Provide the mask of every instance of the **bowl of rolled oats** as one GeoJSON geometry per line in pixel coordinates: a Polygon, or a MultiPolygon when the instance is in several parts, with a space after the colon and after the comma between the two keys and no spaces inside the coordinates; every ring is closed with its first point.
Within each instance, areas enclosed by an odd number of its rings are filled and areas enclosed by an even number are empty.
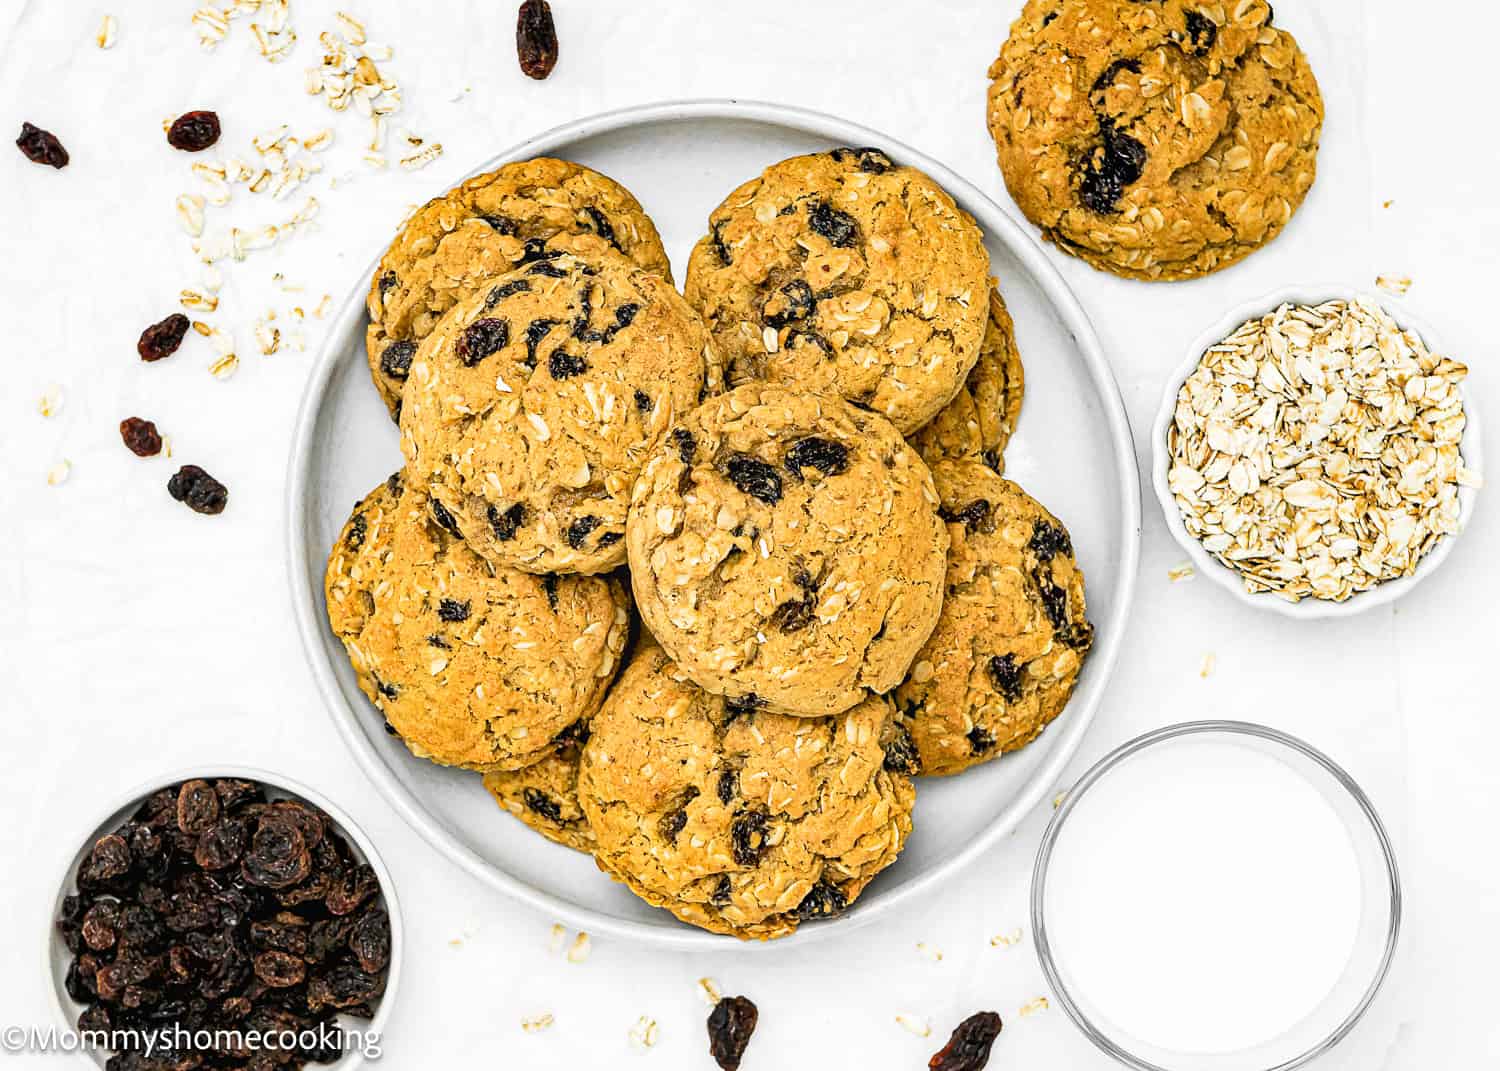
{"type": "Polygon", "coordinates": [[[1351,615],[1398,599],[1442,563],[1471,516],[1481,481],[1480,421],[1461,389],[1468,369],[1449,355],[1431,328],[1385,298],[1331,286],[1285,288],[1236,308],[1196,339],[1182,367],[1168,382],[1153,430],[1153,485],[1171,531],[1200,572],[1252,604],[1304,619],[1351,615]]]}

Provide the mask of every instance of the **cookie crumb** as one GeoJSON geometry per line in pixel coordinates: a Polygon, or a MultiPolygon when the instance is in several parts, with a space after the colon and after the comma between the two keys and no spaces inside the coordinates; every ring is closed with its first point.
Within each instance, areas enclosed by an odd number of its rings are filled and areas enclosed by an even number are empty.
{"type": "Polygon", "coordinates": [[[62,387],[56,384],[48,386],[39,399],[37,409],[40,415],[45,418],[50,418],[61,413],[64,399],[64,393],[62,387]]]}
{"type": "Polygon", "coordinates": [[[629,1031],[628,1036],[631,1044],[642,1049],[650,1049],[656,1045],[658,1034],[658,1025],[656,1020],[647,1015],[642,1015],[629,1031]]]}
{"type": "Polygon", "coordinates": [[[587,932],[580,931],[566,954],[567,962],[576,964],[584,962],[588,957],[591,951],[591,940],[587,932]]]}
{"type": "Polygon", "coordinates": [[[931,1025],[922,1017],[907,1013],[897,1013],[894,1020],[906,1030],[916,1036],[925,1038],[931,1035],[931,1025]]]}

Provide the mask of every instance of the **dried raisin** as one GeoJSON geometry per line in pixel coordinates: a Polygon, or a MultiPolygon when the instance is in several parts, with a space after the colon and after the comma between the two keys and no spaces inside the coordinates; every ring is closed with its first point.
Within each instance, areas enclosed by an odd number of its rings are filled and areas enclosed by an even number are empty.
{"type": "Polygon", "coordinates": [[[207,110],[196,110],[185,113],[172,122],[167,132],[167,140],[172,147],[183,151],[198,152],[209,148],[219,140],[221,130],[219,118],[215,112],[207,110]]]}
{"type": "Polygon", "coordinates": [[[571,548],[577,550],[582,548],[588,536],[602,523],[598,517],[591,515],[584,515],[571,522],[566,532],[566,540],[571,548]]]}
{"type": "Polygon", "coordinates": [[[854,217],[832,207],[827,201],[819,200],[809,206],[809,225],[813,231],[826,239],[835,247],[847,248],[855,245],[859,237],[859,227],[854,217]]]}
{"type": "Polygon", "coordinates": [[[766,844],[769,821],[769,815],[763,810],[748,810],[736,816],[731,823],[732,854],[737,864],[749,867],[758,866],[766,844]]]}
{"type": "Polygon", "coordinates": [[[547,78],[555,67],[559,53],[557,34],[550,6],[545,0],[524,0],[519,9],[517,22],[516,39],[518,58],[521,69],[526,76],[539,80],[547,78]]]}
{"type": "Polygon", "coordinates": [[[1079,179],[1079,196],[1086,207],[1099,215],[1114,215],[1118,210],[1118,203],[1126,187],[1138,180],[1144,172],[1147,154],[1141,142],[1119,130],[1112,120],[1103,117],[1100,121],[1100,144],[1084,158],[1079,179]]]}
{"type": "Polygon", "coordinates": [[[981,1071],[987,1065],[993,1044],[1002,1029],[1001,1018],[995,1012],[979,1012],[963,1020],[953,1032],[947,1044],[929,1060],[929,1071],[981,1071]]]}
{"type": "Polygon", "coordinates": [[[548,363],[548,370],[553,379],[562,380],[580,375],[587,371],[589,367],[587,360],[582,356],[568,352],[559,347],[550,355],[548,363]]]}
{"type": "Polygon", "coordinates": [[[485,358],[505,347],[509,342],[509,322],[500,318],[487,317],[476,320],[465,329],[456,345],[457,356],[466,367],[472,367],[485,358]]]}
{"type": "Polygon", "coordinates": [[[183,314],[175,313],[148,327],[142,332],[137,345],[138,353],[143,361],[154,362],[170,356],[177,351],[191,325],[190,320],[183,314]]]}
{"type": "Polygon", "coordinates": [[[48,131],[23,121],[20,134],[15,143],[25,156],[32,162],[61,169],[69,163],[69,154],[55,135],[48,131]]]}
{"type": "Polygon", "coordinates": [[[517,532],[525,520],[525,510],[523,504],[517,503],[502,511],[492,504],[487,509],[487,519],[496,538],[501,541],[509,541],[514,539],[517,532]]]}
{"type": "Polygon", "coordinates": [[[839,888],[826,880],[820,880],[804,898],[796,909],[797,918],[801,921],[809,921],[822,920],[836,917],[848,908],[848,899],[839,888]]]}
{"type": "Polygon", "coordinates": [[[440,620],[447,622],[461,622],[467,620],[471,613],[471,603],[468,599],[461,601],[449,598],[442,598],[439,603],[438,614],[440,620]]]}
{"type": "Polygon", "coordinates": [[[967,531],[971,533],[991,528],[992,507],[990,501],[983,499],[978,499],[958,509],[939,508],[939,517],[947,523],[962,523],[967,531]]]}
{"type": "Polygon", "coordinates": [[[523,801],[528,810],[553,823],[561,823],[562,819],[560,806],[558,802],[544,792],[528,785],[522,792],[523,801]]]}
{"type": "Polygon", "coordinates": [[[1002,696],[1010,703],[1018,702],[1022,695],[1022,672],[1016,661],[1014,654],[992,656],[988,663],[989,674],[1002,696]]]}
{"type": "Polygon", "coordinates": [[[197,465],[184,465],[169,479],[168,490],[172,498],[185,504],[195,512],[206,515],[216,515],[222,513],[227,504],[228,492],[226,487],[197,465]]]}
{"type": "Polygon", "coordinates": [[[746,1049],[758,1023],[758,1010],[755,1004],[743,995],[721,998],[710,1013],[707,1022],[711,1056],[723,1071],[738,1071],[746,1049]]]}
{"type": "Polygon", "coordinates": [[[731,482],[742,492],[770,505],[778,503],[782,496],[782,484],[781,477],[773,466],[748,454],[738,453],[731,456],[726,463],[725,472],[731,482]]]}
{"type": "Polygon", "coordinates": [[[380,356],[380,366],[382,373],[392,378],[403,380],[408,377],[413,359],[417,348],[414,342],[405,340],[390,343],[380,356]]]}
{"type": "Polygon", "coordinates": [[[797,441],[788,449],[785,459],[786,467],[800,479],[802,468],[813,468],[828,476],[840,475],[847,471],[849,463],[849,450],[844,444],[832,440],[815,437],[807,437],[797,441]]]}
{"type": "Polygon", "coordinates": [[[130,417],[120,422],[120,433],[125,446],[138,457],[150,457],[159,454],[162,448],[162,440],[156,426],[151,421],[136,417],[130,417]]]}

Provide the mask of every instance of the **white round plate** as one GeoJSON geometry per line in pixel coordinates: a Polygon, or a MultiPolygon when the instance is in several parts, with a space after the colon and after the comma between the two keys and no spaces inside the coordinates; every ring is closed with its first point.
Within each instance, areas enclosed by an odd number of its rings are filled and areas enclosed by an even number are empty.
{"type": "MultiPolygon", "coordinates": [[[[634,192],[658,225],[679,280],[711,210],[739,184],[784,157],[842,146],[877,146],[934,177],[979,221],[1016,328],[1026,370],[1026,399],[1017,434],[1006,451],[1007,473],[1067,523],[1088,581],[1089,614],[1098,635],[1073,699],[1061,717],[1030,747],[955,778],[922,780],[911,839],[899,861],[879,876],[841,919],[805,927],[769,947],[784,947],[861,925],[951,876],[1010,832],[1056,783],[1092,719],[1118,654],[1133,593],[1139,544],[1140,490],[1132,441],[1121,397],[1090,321],[1074,295],[1028,234],[979,190],[937,161],[873,130],[819,113],[747,101],[703,100],[645,106],[586,118],[529,139],[474,168],[475,173],[539,154],[570,158],[612,176],[634,192]]],[[[360,764],[408,823],[448,858],[485,882],[556,919],[580,928],[675,947],[723,947],[736,942],[680,924],[666,912],[649,907],[599,872],[590,858],[549,843],[497,808],[476,775],[419,761],[383,730],[383,719],[359,691],[342,647],[327,627],[321,581],[327,552],[356,501],[401,465],[396,432],[370,382],[364,354],[365,296],[374,262],[352,284],[310,378],[292,446],[287,487],[287,535],[294,609],[311,666],[331,714],[360,764]]]]}

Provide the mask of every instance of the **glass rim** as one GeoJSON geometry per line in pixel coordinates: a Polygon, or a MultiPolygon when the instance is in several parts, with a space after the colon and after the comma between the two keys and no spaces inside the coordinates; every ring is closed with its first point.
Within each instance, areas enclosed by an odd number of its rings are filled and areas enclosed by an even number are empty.
{"type": "Polygon", "coordinates": [[[1327,1052],[1345,1038],[1365,1014],[1386,979],[1396,951],[1402,920],[1402,889],[1394,849],[1386,829],[1368,796],[1356,781],[1326,754],[1299,738],[1262,724],[1232,720],[1198,720],[1165,726],[1133,738],[1099,759],[1068,789],[1045,830],[1034,862],[1030,898],[1030,913],[1036,952],[1049,987],[1070,1019],[1097,1048],[1137,1071],[1182,1071],[1149,1061],[1124,1047],[1086,1015],[1064,983],[1052,955],[1043,906],[1049,865],[1056,840],[1076,804],[1094,784],[1131,757],[1152,746],[1190,736],[1213,734],[1250,737],[1290,749],[1320,766],[1350,795],[1374,832],[1385,865],[1390,914],[1385,944],[1377,970],[1356,1004],[1331,1032],[1299,1055],[1262,1069],[1266,1071],[1292,1071],[1327,1052]]]}

